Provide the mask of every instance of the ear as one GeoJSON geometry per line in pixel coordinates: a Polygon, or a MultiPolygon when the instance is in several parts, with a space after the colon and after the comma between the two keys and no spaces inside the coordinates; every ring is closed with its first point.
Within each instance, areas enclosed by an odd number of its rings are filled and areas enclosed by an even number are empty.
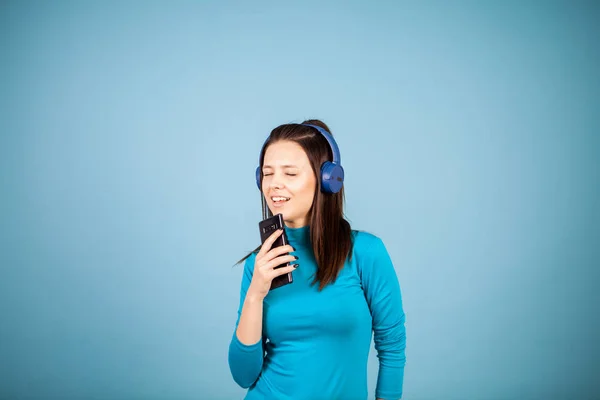
{"type": "Polygon", "coordinates": [[[344,171],[342,167],[332,162],[326,161],[328,162],[324,162],[321,168],[321,176],[322,192],[334,194],[340,191],[342,187],[344,178],[344,171]]]}

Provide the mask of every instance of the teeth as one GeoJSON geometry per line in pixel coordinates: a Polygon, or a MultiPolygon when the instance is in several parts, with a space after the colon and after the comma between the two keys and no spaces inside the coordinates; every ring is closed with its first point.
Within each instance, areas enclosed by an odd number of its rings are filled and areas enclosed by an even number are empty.
{"type": "Polygon", "coordinates": [[[289,200],[289,198],[281,197],[272,197],[272,200],[277,202],[278,201],[285,201],[289,200]]]}

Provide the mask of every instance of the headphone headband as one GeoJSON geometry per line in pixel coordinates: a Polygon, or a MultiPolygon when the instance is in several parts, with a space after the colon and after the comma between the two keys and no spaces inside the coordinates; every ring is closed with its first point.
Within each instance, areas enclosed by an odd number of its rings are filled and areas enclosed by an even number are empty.
{"type": "Polygon", "coordinates": [[[316,125],[308,124],[303,124],[301,125],[312,127],[316,129],[324,136],[328,143],[332,151],[333,157],[333,163],[340,165],[341,163],[341,158],[338,146],[332,135],[324,129],[316,125]]]}

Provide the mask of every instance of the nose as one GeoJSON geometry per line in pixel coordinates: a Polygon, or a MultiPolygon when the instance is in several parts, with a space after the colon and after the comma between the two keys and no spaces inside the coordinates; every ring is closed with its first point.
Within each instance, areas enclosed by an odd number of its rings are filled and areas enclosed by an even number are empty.
{"type": "Polygon", "coordinates": [[[277,189],[283,188],[282,187],[283,185],[279,183],[278,182],[273,180],[270,184],[269,186],[272,188],[277,189]]]}
{"type": "Polygon", "coordinates": [[[271,188],[275,188],[279,189],[283,187],[283,185],[280,181],[279,183],[280,178],[279,174],[274,174],[270,177],[272,178],[269,185],[271,188]]]}

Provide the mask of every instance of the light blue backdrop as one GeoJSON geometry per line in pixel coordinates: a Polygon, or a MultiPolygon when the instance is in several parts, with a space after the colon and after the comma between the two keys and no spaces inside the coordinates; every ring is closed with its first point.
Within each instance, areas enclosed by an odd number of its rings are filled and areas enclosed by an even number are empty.
{"type": "MultiPolygon", "coordinates": [[[[231,379],[227,363],[227,350],[237,312],[241,268],[231,265],[258,244],[259,196],[254,181],[258,152],[269,131],[277,125],[313,117],[328,122],[339,143],[346,172],[347,214],[354,227],[376,233],[385,241],[399,274],[407,317],[407,359],[404,399],[588,399],[600,397],[599,250],[600,7],[598,2],[513,2],[471,1],[389,2],[5,2],[0,3],[0,399],[240,399],[244,392],[231,379]]],[[[377,360],[371,353],[369,387],[373,397],[377,360]]]]}

